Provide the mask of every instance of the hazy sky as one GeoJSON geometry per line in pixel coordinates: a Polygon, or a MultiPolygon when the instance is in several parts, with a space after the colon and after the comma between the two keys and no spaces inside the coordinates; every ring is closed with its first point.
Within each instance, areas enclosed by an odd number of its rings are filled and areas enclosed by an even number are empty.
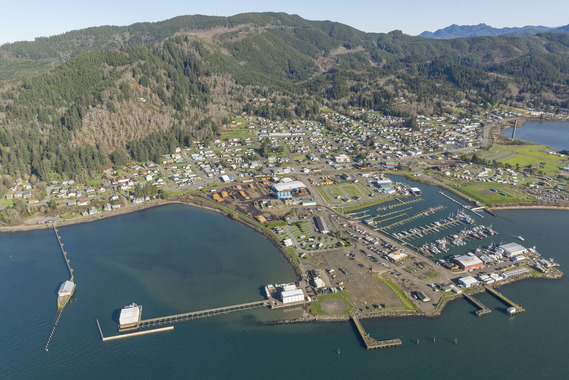
{"type": "Polygon", "coordinates": [[[24,40],[32,40],[36,37],[49,36],[87,27],[105,25],[128,25],[136,22],[159,21],[181,15],[196,14],[227,16],[245,12],[275,11],[296,14],[310,20],[330,20],[340,22],[368,32],[387,32],[398,29],[407,34],[416,35],[426,30],[434,31],[452,24],[469,25],[484,23],[496,27],[533,25],[558,26],[569,24],[569,1],[565,0],[381,0],[289,0],[285,1],[257,0],[61,0],[2,0],[0,8],[0,44],[24,40]]]}

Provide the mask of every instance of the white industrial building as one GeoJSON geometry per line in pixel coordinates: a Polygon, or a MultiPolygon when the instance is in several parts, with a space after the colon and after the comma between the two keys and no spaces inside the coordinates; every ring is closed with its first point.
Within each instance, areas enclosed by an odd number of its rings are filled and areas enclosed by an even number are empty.
{"type": "Polygon", "coordinates": [[[133,304],[127,306],[122,309],[120,313],[119,320],[119,329],[125,328],[136,327],[141,320],[142,306],[137,305],[133,303],[133,304]]]}
{"type": "Polygon", "coordinates": [[[75,285],[72,281],[68,280],[61,285],[59,290],[58,292],[58,296],[62,297],[63,296],[70,296],[73,292],[75,285]]]}
{"type": "Polygon", "coordinates": [[[298,302],[304,301],[304,294],[302,290],[303,289],[298,289],[295,285],[291,284],[287,284],[289,285],[284,285],[282,288],[281,295],[283,304],[298,302]]]}
{"type": "Polygon", "coordinates": [[[314,283],[316,288],[323,288],[325,287],[325,283],[324,282],[321,278],[317,277],[315,278],[314,279],[314,283]]]}
{"type": "Polygon", "coordinates": [[[458,284],[466,288],[469,288],[480,283],[480,282],[473,277],[471,276],[466,276],[468,277],[459,278],[458,282],[460,283],[458,284]]]}
{"type": "Polygon", "coordinates": [[[505,256],[511,258],[520,255],[526,254],[528,251],[528,249],[515,242],[511,242],[513,243],[503,244],[498,247],[503,250],[504,257],[505,256]]]}
{"type": "Polygon", "coordinates": [[[292,181],[288,182],[283,182],[274,184],[273,187],[277,192],[290,191],[301,189],[306,187],[304,183],[300,181],[292,181]]]}

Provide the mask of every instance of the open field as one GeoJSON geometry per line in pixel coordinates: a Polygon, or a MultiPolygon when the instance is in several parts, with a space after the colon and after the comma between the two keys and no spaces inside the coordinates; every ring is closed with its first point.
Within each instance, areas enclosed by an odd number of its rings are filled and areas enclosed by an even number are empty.
{"type": "Polygon", "coordinates": [[[542,145],[497,145],[486,154],[480,157],[486,160],[501,162],[505,164],[509,164],[513,166],[519,165],[521,167],[530,165],[543,163],[546,165],[545,170],[557,170],[566,160],[555,154],[548,154],[552,150],[542,145]]]}
{"type": "Polygon", "coordinates": [[[536,201],[520,190],[510,186],[501,184],[480,182],[470,182],[460,187],[455,187],[455,189],[475,200],[485,204],[507,204],[515,202],[531,202],[536,201]],[[498,190],[497,192],[491,191],[492,188],[498,190]],[[499,194],[504,192],[506,196],[499,194]]]}

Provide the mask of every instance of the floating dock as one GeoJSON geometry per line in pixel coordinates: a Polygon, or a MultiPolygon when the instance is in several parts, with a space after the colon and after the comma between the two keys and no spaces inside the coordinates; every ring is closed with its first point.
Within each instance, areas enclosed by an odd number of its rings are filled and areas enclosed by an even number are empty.
{"type": "Polygon", "coordinates": [[[475,313],[478,317],[491,313],[491,310],[484,305],[479,301],[469,294],[463,293],[464,297],[471,303],[477,307],[478,309],[475,313]]]}
{"type": "Polygon", "coordinates": [[[208,317],[212,317],[217,315],[226,314],[233,312],[247,310],[269,306],[269,301],[264,300],[254,302],[204,310],[191,312],[180,314],[161,317],[151,319],[141,320],[138,325],[138,327],[143,328],[160,325],[162,324],[173,323],[208,317]]]}
{"type": "Polygon", "coordinates": [[[505,304],[509,306],[507,312],[509,315],[513,315],[521,313],[525,311],[525,309],[512,301],[493,288],[491,287],[484,287],[487,291],[505,304]]]}
{"type": "Polygon", "coordinates": [[[366,332],[359,320],[356,316],[352,316],[351,318],[358,331],[367,350],[379,349],[380,348],[385,348],[401,346],[402,344],[401,339],[394,339],[379,341],[372,338],[366,332]]]}
{"type": "Polygon", "coordinates": [[[478,208],[472,209],[470,206],[462,204],[462,203],[449,196],[443,192],[441,191],[438,193],[444,196],[450,200],[458,204],[467,210],[482,218],[484,218],[484,216],[476,211],[476,210],[480,209],[478,208]]]}

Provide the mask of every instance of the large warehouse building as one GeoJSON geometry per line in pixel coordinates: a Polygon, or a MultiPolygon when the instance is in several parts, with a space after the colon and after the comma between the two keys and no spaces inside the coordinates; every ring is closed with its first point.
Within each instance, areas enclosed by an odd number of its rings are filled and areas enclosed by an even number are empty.
{"type": "Polygon", "coordinates": [[[464,270],[468,270],[482,267],[483,265],[483,261],[478,258],[479,257],[468,255],[462,255],[464,256],[459,256],[454,258],[453,261],[455,263],[462,269],[464,270]]]}
{"type": "Polygon", "coordinates": [[[527,253],[528,249],[514,242],[506,244],[504,244],[500,245],[499,248],[503,250],[504,257],[505,256],[510,258],[513,257],[527,253]]]}
{"type": "Polygon", "coordinates": [[[277,199],[292,199],[292,192],[297,192],[301,189],[306,187],[304,183],[300,181],[289,181],[287,182],[283,182],[274,184],[272,188],[276,191],[277,199]]]}
{"type": "Polygon", "coordinates": [[[303,289],[299,289],[294,285],[290,284],[288,285],[284,285],[282,289],[281,294],[283,304],[298,302],[304,301],[304,294],[302,290],[303,289]]]}

